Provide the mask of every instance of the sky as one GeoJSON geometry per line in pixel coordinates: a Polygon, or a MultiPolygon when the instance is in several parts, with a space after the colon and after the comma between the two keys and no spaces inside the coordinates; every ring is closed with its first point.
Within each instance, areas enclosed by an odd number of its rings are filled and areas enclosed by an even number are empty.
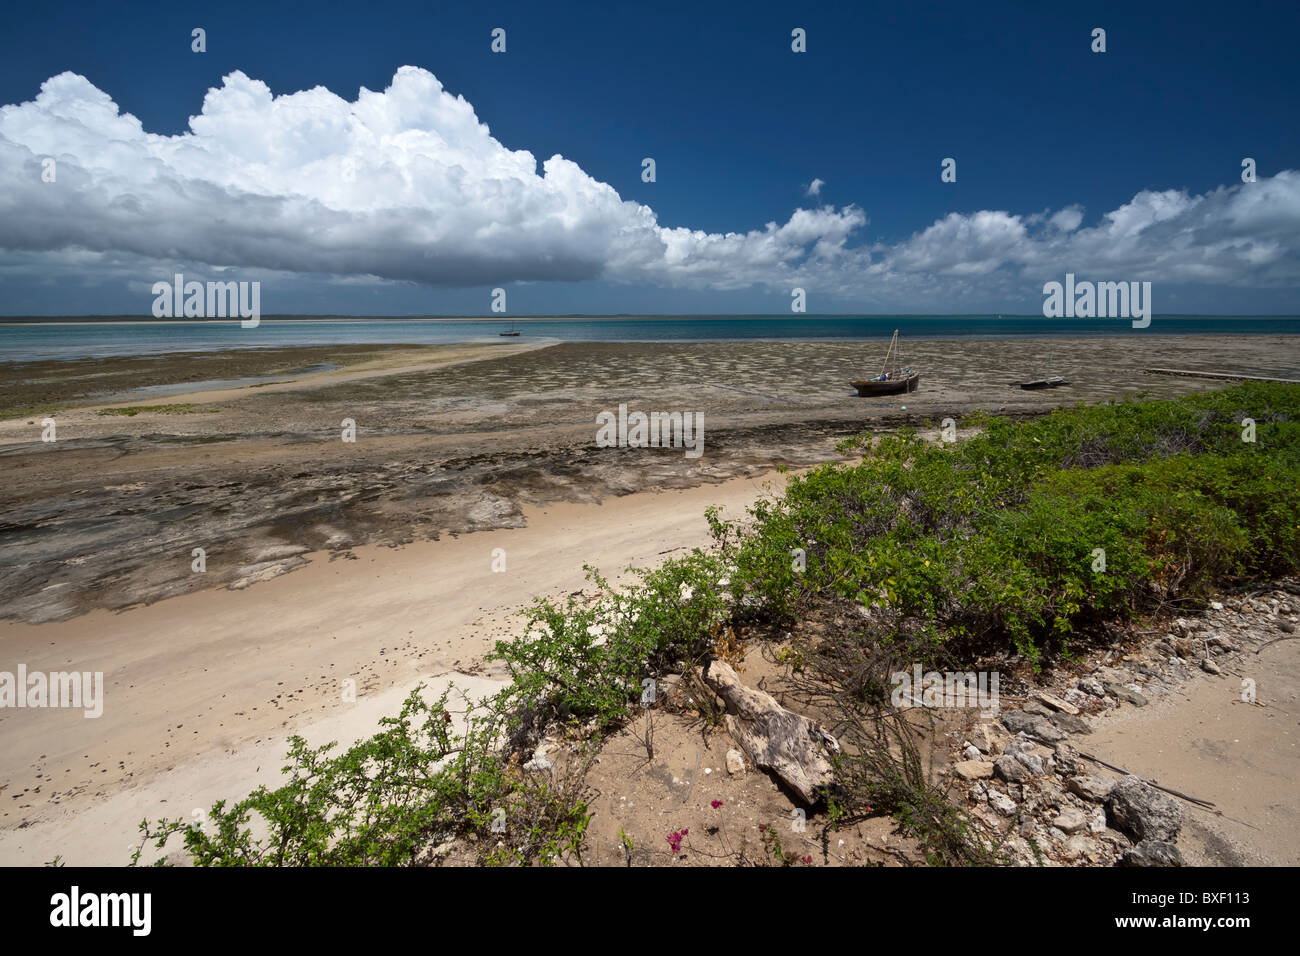
{"type": "Polygon", "coordinates": [[[1300,3],[761,3],[318,3],[11,4],[0,45],[0,314],[149,314],[157,280],[260,281],[263,313],[486,314],[499,287],[512,314],[788,313],[797,287],[809,313],[1040,313],[1047,281],[1150,281],[1155,313],[1275,314],[1300,312],[1300,3]],[[492,50],[495,29],[504,30],[504,53],[492,50]],[[194,51],[193,29],[203,29],[205,51],[194,51]]]}

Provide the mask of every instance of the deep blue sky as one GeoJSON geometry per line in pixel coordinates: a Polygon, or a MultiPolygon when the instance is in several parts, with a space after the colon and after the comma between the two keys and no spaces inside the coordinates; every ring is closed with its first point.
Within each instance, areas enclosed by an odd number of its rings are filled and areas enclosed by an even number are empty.
{"type": "MultiPolygon", "coordinates": [[[[207,90],[236,68],[284,93],[321,85],[351,100],[360,86],[382,91],[404,63],[424,67],[468,100],[499,141],[543,159],[558,152],[629,198],[654,207],[661,224],[727,233],[786,221],[797,206],[856,204],[870,219],[853,243],[897,243],[949,213],[990,209],[1025,214],[1081,203],[1087,225],[1144,189],[1185,189],[1194,194],[1239,181],[1241,157],[1254,156],[1261,176],[1300,167],[1298,3],[1037,3],[993,4],[601,3],[318,3],[10,4],[0,47],[0,104],[31,101],[44,80],[66,69],[82,74],[155,133],[183,133],[207,90]],[[794,25],[808,30],[809,53],[792,56],[788,38],[794,25]],[[489,52],[489,31],[498,25],[508,29],[508,55],[489,52]],[[198,25],[208,30],[207,55],[189,52],[189,30],[198,25]],[[1107,28],[1107,54],[1091,54],[1088,33],[1097,25],[1107,28]],[[939,182],[938,159],[958,158],[958,183],[939,182]],[[641,183],[641,157],[656,157],[658,182],[641,183]],[[805,198],[802,187],[816,176],[827,183],[817,201],[805,198]]],[[[721,292],[593,283],[545,283],[521,289],[511,311],[774,311],[788,309],[788,298],[761,289],[721,292]]],[[[373,296],[375,311],[485,312],[483,289],[434,289],[397,284],[373,296]]],[[[0,285],[0,311],[97,311],[95,304],[12,277],[0,285]]],[[[1206,311],[1290,311],[1297,306],[1293,290],[1256,298],[1233,291],[1210,292],[1206,311]]],[[[330,298],[304,286],[292,312],[326,309],[330,298]]],[[[848,311],[843,304],[822,301],[811,311],[848,311]]],[[[350,310],[368,311],[359,297],[345,300],[350,310]]]]}

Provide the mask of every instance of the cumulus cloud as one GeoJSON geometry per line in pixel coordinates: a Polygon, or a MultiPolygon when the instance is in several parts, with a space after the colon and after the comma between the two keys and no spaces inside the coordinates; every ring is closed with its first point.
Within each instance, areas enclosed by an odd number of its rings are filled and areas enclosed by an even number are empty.
{"type": "Polygon", "coordinates": [[[822,188],[825,184],[825,182],[819,178],[814,178],[810,184],[809,183],[805,190],[805,195],[810,196],[818,196],[820,193],[822,188]]]}
{"type": "Polygon", "coordinates": [[[1048,220],[1054,227],[1063,232],[1071,232],[1079,227],[1083,219],[1083,209],[1077,205],[1065,208],[1050,216],[1048,220]]]}
{"type": "MultiPolygon", "coordinates": [[[[713,289],[804,287],[835,296],[911,302],[1022,290],[1068,271],[1110,279],[1294,286],[1300,283],[1300,173],[1291,171],[1194,195],[1179,190],[1143,191],[1086,227],[1080,205],[1030,216],[999,210],[952,213],[896,243],[868,242],[866,213],[856,206],[796,209],[787,221],[741,232],[716,233],[660,224],[653,208],[629,201],[558,154],[543,161],[498,142],[463,97],[452,95],[426,70],[402,66],[382,93],[363,89],[352,102],[321,87],[274,97],[265,84],[236,71],[207,93],[201,111],[180,136],[153,135],[81,75],[65,72],[46,81],[34,101],[0,108],[0,243],[11,269],[45,259],[56,273],[72,262],[120,275],[133,263],[198,263],[213,267],[468,287],[528,280],[600,280],[713,289]],[[56,182],[42,181],[42,159],[56,159],[56,182]]],[[[816,197],[825,183],[815,178],[805,192],[816,197]]]]}
{"type": "Polygon", "coordinates": [[[710,282],[777,277],[811,255],[831,256],[862,217],[856,210],[796,211],[787,224],[744,233],[713,234],[660,226],[652,208],[621,199],[616,191],[558,154],[539,164],[527,150],[510,150],[495,139],[462,97],[450,95],[428,71],[403,66],[383,93],[362,89],[353,103],[321,88],[275,97],[265,84],[236,71],[209,93],[186,134],[153,136],[85,78],[68,72],[49,79],[33,102],[0,108],[0,248],[26,250],[82,249],[297,272],[360,274],[432,284],[472,285],[520,280],[643,279],[710,282]],[[41,159],[56,159],[56,183],[42,182],[41,159]]]}

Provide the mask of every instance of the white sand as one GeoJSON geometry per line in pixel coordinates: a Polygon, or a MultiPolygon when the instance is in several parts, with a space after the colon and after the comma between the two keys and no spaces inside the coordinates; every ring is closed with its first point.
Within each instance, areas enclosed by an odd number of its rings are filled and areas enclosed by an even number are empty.
{"type": "Polygon", "coordinates": [[[627,565],[653,566],[667,550],[708,544],[704,509],[715,503],[739,518],[745,505],[785,480],[776,475],[684,490],[631,495],[596,505],[557,504],[529,514],[526,528],[485,532],[396,548],[358,548],[356,561],[313,554],[311,566],[241,591],[204,591],[116,614],[98,611],[71,620],[37,626],[0,622],[0,670],[104,671],[104,716],[87,720],[79,710],[5,710],[0,725],[5,743],[0,761],[0,864],[41,864],[60,854],[69,865],[120,865],[127,861],[141,818],[186,816],[223,796],[238,800],[258,784],[277,781],[291,731],[317,744],[334,738],[346,743],[376,732],[379,717],[395,713],[417,681],[439,677],[484,694],[494,683],[464,676],[497,639],[523,631],[516,612],[538,594],[560,596],[586,586],[581,565],[596,564],[613,580],[627,565]],[[345,704],[341,690],[343,678],[357,680],[358,701],[345,704]],[[493,548],[506,549],[507,572],[491,572],[493,548]]]}

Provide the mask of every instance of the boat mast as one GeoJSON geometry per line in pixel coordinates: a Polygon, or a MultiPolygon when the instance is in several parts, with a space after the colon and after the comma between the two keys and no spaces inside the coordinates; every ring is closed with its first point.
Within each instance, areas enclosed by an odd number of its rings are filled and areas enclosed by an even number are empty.
{"type": "MultiPolygon", "coordinates": [[[[881,376],[884,376],[889,367],[889,359],[895,352],[896,344],[899,330],[895,329],[883,363],[882,368],[881,376]]],[[[897,356],[895,356],[895,372],[897,369],[897,356]]]]}

